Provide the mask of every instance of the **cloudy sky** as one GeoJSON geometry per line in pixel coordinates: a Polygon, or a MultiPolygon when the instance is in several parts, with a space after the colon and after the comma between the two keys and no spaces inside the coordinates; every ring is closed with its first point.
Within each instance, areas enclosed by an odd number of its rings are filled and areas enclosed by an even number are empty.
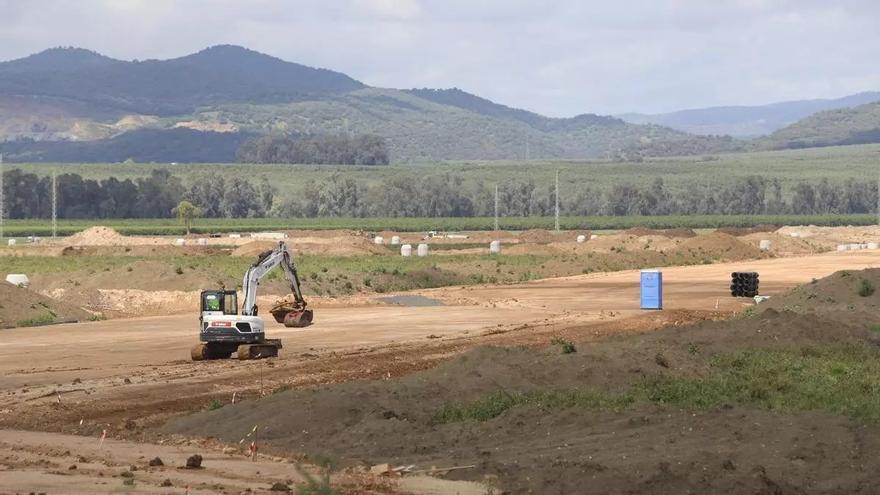
{"type": "Polygon", "coordinates": [[[458,87],[499,102],[555,116],[570,116],[580,113],[658,112],[715,105],[756,104],[792,99],[833,97],[880,88],[880,2],[869,0],[547,0],[141,0],[0,0],[0,60],[14,59],[54,46],[81,46],[121,59],[172,58],[216,44],[235,43],[291,61],[342,71],[370,85],[393,87],[458,87]]]}

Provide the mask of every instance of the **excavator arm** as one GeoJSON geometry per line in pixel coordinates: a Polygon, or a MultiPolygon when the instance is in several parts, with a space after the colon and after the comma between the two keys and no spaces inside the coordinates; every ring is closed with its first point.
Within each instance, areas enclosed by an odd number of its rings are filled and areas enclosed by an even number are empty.
{"type": "Polygon", "coordinates": [[[257,296],[257,290],[261,281],[271,270],[280,265],[285,273],[292,293],[292,298],[278,301],[270,311],[278,322],[290,327],[300,327],[310,325],[314,313],[306,308],[307,304],[302,295],[301,287],[296,266],[294,261],[284,242],[279,242],[278,246],[272,250],[262,253],[257,260],[246,272],[243,281],[243,290],[242,315],[257,316],[258,308],[256,304],[257,296]]]}

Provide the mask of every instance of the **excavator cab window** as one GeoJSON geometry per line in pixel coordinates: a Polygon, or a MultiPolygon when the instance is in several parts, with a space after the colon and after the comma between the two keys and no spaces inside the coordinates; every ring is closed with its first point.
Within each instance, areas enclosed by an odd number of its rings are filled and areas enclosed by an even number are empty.
{"type": "Polygon", "coordinates": [[[234,291],[203,291],[201,297],[201,312],[222,312],[222,314],[231,315],[237,314],[237,293],[234,291]]]}
{"type": "Polygon", "coordinates": [[[224,314],[228,314],[233,315],[237,314],[237,293],[234,291],[226,291],[224,294],[224,314]]]}

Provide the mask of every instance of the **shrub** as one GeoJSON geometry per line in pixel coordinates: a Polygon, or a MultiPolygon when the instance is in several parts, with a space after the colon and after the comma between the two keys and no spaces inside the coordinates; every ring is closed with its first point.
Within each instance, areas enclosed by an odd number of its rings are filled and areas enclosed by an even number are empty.
{"type": "Polygon", "coordinates": [[[866,279],[862,279],[859,287],[858,294],[862,297],[869,297],[875,293],[875,288],[872,282],[866,279]]]}
{"type": "Polygon", "coordinates": [[[551,339],[551,344],[561,346],[562,354],[576,353],[576,348],[573,342],[568,341],[558,336],[551,339]]]}

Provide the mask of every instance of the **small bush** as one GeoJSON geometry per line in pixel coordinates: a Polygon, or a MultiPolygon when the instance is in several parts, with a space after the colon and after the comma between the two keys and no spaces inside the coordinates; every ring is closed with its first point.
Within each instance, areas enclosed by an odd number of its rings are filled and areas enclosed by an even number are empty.
{"type": "Polygon", "coordinates": [[[47,313],[39,317],[30,319],[20,320],[15,324],[19,327],[28,327],[41,326],[50,324],[54,323],[55,319],[52,315],[47,313]]]}
{"type": "Polygon", "coordinates": [[[859,287],[858,294],[862,297],[869,297],[875,293],[875,288],[872,282],[866,279],[862,279],[859,287]]]}
{"type": "Polygon", "coordinates": [[[320,478],[317,478],[297,464],[295,467],[297,471],[304,479],[305,483],[299,486],[296,491],[297,495],[337,495],[336,491],[331,488],[329,470],[325,469],[322,473],[320,478]]]}
{"type": "Polygon", "coordinates": [[[223,403],[216,399],[215,399],[210,402],[208,406],[208,410],[211,411],[219,409],[223,407],[223,403]]]}
{"type": "Polygon", "coordinates": [[[576,348],[573,342],[563,339],[557,336],[551,339],[551,344],[561,346],[562,354],[576,353],[576,348]]]}
{"type": "Polygon", "coordinates": [[[181,266],[177,266],[175,269],[175,273],[179,275],[182,275],[184,272],[182,267],[181,266]]]}

